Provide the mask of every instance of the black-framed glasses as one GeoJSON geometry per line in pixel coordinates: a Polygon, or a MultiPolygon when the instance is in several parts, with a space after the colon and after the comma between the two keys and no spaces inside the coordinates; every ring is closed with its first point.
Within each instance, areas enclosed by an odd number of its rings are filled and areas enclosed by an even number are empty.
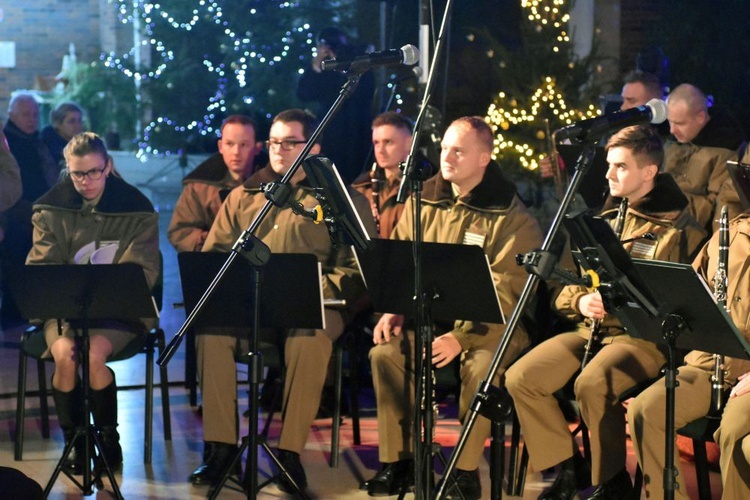
{"type": "Polygon", "coordinates": [[[70,176],[77,181],[82,181],[86,178],[93,181],[98,180],[101,178],[106,167],[96,168],[86,171],[69,171],[70,176]]]}
{"type": "Polygon", "coordinates": [[[280,146],[282,150],[289,151],[293,150],[297,145],[306,143],[306,140],[298,140],[289,139],[280,141],[271,140],[267,140],[265,143],[266,149],[271,150],[275,146],[280,146]]]}

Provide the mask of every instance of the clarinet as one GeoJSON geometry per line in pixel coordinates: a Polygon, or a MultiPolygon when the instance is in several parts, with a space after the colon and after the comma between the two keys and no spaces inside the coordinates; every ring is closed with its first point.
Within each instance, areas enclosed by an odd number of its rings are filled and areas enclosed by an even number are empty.
{"type": "MultiPolygon", "coordinates": [[[[729,220],[727,205],[722,207],[719,223],[719,245],[718,262],[716,272],[713,278],[714,295],[718,305],[725,308],[728,312],[727,301],[728,265],[729,251],[729,220]]],[[[720,414],[723,406],[724,390],[724,379],[725,375],[724,364],[724,356],[717,354],[713,354],[714,368],[711,378],[712,390],[711,394],[710,413],[711,416],[716,416],[720,414]]]]}
{"type": "MultiPolygon", "coordinates": [[[[587,365],[594,353],[595,348],[599,347],[599,336],[601,325],[601,319],[593,319],[590,329],[590,334],[585,349],[581,366],[582,370],[587,365]]],[[[626,216],[628,208],[628,198],[622,198],[614,224],[614,231],[618,240],[622,238],[626,216]]]]}
{"type": "Polygon", "coordinates": [[[381,174],[380,169],[375,161],[374,161],[370,171],[371,186],[373,205],[372,210],[377,232],[380,235],[380,214],[381,216],[379,199],[380,183],[382,182],[380,178],[381,174]]]}

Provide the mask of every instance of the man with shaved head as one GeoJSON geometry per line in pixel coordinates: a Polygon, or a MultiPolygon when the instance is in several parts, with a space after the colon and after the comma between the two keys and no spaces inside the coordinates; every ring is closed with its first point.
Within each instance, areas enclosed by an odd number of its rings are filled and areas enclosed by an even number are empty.
{"type": "Polygon", "coordinates": [[[718,219],[718,212],[723,204],[729,204],[731,217],[738,214],[737,203],[738,196],[731,183],[726,167],[726,161],[737,157],[737,150],[745,138],[741,128],[729,115],[713,108],[709,110],[705,94],[692,84],[680,84],[667,97],[668,115],[671,136],[665,145],[664,170],[672,175],[689,200],[691,213],[701,226],[712,232],[718,219]]]}

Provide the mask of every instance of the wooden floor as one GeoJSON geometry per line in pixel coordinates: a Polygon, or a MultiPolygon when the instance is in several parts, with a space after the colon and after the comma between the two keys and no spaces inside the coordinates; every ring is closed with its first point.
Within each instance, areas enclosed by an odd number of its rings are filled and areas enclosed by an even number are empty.
{"type": "MultiPolygon", "coordinates": [[[[123,471],[115,476],[124,498],[177,499],[207,497],[208,487],[192,487],[187,481],[190,472],[201,463],[202,425],[198,409],[189,405],[188,394],[184,386],[184,344],[169,363],[170,401],[172,412],[172,441],[163,440],[160,393],[155,390],[153,461],[147,465],[143,463],[144,410],[145,401],[143,388],[122,390],[118,394],[120,431],[124,455],[123,471]]],[[[377,427],[371,389],[364,389],[362,396],[362,445],[353,446],[351,419],[344,419],[340,445],[341,455],[339,467],[335,470],[328,466],[331,432],[331,419],[322,419],[315,422],[301,459],[308,475],[310,497],[318,499],[370,498],[358,489],[359,482],[372,476],[379,467],[377,456],[377,427]]],[[[62,438],[53,409],[51,422],[52,436],[48,441],[41,438],[38,400],[27,400],[28,416],[25,423],[25,443],[23,461],[13,461],[13,444],[16,432],[15,415],[15,399],[17,379],[18,340],[24,325],[6,322],[0,338],[0,436],[0,465],[19,469],[45,487],[62,452],[62,438]]],[[[170,340],[184,320],[184,312],[171,306],[182,301],[175,254],[164,236],[179,189],[179,171],[174,170],[154,180],[149,172],[123,172],[132,184],[148,178],[149,184],[140,186],[159,209],[165,270],[165,292],[161,323],[170,340]]],[[[143,385],[145,356],[138,356],[129,360],[111,364],[120,386],[143,385]]],[[[438,420],[435,436],[446,454],[450,454],[460,431],[453,405],[446,404],[443,413],[454,417],[438,420]]],[[[54,483],[50,499],[80,498],[80,490],[64,475],[54,483]]],[[[537,473],[528,475],[523,498],[534,499],[554,479],[537,473]]],[[[695,475],[691,464],[684,463],[685,482],[691,497],[695,498],[695,475]]],[[[259,472],[261,480],[273,473],[267,457],[261,450],[259,472]]],[[[286,496],[271,484],[258,494],[258,498],[282,498],[286,496]]],[[[489,478],[488,465],[485,459],[480,468],[485,498],[489,498],[489,478]]],[[[218,498],[246,498],[246,493],[225,488],[218,498]]],[[[720,498],[719,474],[711,473],[714,498],[720,498]]],[[[112,498],[112,489],[105,479],[105,490],[96,492],[96,498],[112,498]]],[[[242,388],[239,395],[240,410],[247,409],[247,391],[242,388]]],[[[29,388],[36,389],[35,372],[29,369],[29,388]]],[[[629,446],[628,469],[634,471],[634,457],[629,446]]],[[[279,430],[273,425],[269,443],[273,445],[279,430]]],[[[247,431],[247,418],[240,423],[243,436],[247,431]]]]}

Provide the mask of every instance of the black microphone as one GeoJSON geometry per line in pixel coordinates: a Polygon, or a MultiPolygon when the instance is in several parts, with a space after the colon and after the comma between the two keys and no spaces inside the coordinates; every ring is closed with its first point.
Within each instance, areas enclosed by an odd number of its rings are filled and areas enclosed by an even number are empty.
{"type": "Polygon", "coordinates": [[[352,59],[331,59],[322,61],[321,68],[324,71],[336,70],[348,72],[363,72],[375,66],[385,66],[402,64],[405,65],[412,65],[417,63],[419,59],[419,50],[413,45],[405,45],[399,49],[393,49],[382,51],[369,53],[355,57],[352,59]]]}
{"type": "Polygon", "coordinates": [[[560,141],[568,139],[580,142],[586,141],[597,140],[603,136],[627,126],[649,122],[653,124],[659,124],[667,120],[667,106],[663,100],[655,98],[651,100],[645,105],[631,109],[608,114],[595,118],[584,120],[562,128],[554,132],[555,141],[560,141]]]}

